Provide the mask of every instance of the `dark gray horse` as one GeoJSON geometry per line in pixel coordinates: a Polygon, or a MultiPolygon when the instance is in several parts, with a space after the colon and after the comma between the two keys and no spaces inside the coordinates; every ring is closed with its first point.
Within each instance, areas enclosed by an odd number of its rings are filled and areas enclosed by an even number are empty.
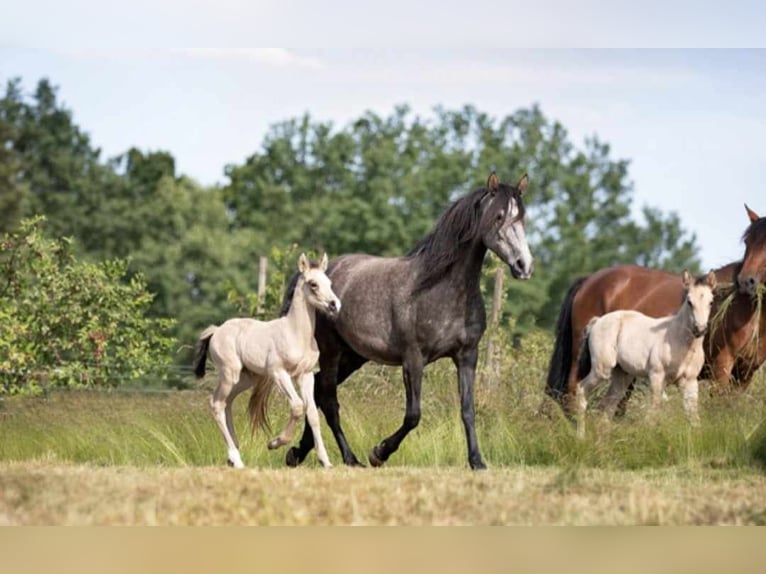
{"type": "MultiPolygon", "coordinates": [[[[487,187],[478,189],[454,202],[431,231],[405,257],[385,258],[359,254],[343,255],[331,261],[327,273],[342,304],[340,314],[334,321],[318,315],[315,334],[320,350],[320,371],[315,378],[315,398],[335,437],[346,465],[360,465],[345,437],[340,424],[336,387],[368,360],[390,365],[402,365],[406,397],[406,413],[401,427],[371,450],[368,458],[373,467],[382,465],[420,421],[421,380],[424,366],[442,357],[450,357],[457,366],[462,418],[466,434],[469,464],[474,469],[486,469],[480,453],[475,432],[473,387],[478,354],[478,344],[486,326],[485,307],[480,291],[481,268],[488,248],[508,264],[515,279],[529,279],[533,270],[532,258],[525,236],[523,194],[529,180],[525,174],[515,187],[500,182],[494,173],[488,178],[487,187]]],[[[314,445],[313,435],[306,426],[299,445],[288,450],[286,461],[291,467],[300,464],[314,445]]],[[[295,282],[287,290],[283,313],[288,309],[295,282]]]]}

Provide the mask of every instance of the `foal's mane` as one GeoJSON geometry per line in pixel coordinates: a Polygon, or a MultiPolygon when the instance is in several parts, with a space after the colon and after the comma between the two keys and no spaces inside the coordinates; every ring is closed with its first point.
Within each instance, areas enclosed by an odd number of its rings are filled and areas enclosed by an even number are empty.
{"type": "MultiPolygon", "coordinates": [[[[285,316],[288,314],[299,280],[302,276],[300,272],[295,272],[291,278],[288,284],[279,313],[279,317],[285,316]]],[[[311,269],[316,269],[320,267],[320,263],[314,260],[309,260],[309,265],[311,269]]]]}
{"type": "Polygon", "coordinates": [[[516,219],[524,219],[525,209],[519,190],[501,182],[493,195],[485,188],[480,188],[455,201],[450,205],[431,231],[425,236],[407,253],[406,258],[422,260],[423,268],[414,291],[419,292],[429,288],[441,280],[462,256],[461,249],[464,245],[469,244],[483,231],[482,222],[493,222],[493,218],[483,218],[482,204],[489,197],[487,209],[507,206],[511,197],[515,199],[519,210],[516,219]]]}

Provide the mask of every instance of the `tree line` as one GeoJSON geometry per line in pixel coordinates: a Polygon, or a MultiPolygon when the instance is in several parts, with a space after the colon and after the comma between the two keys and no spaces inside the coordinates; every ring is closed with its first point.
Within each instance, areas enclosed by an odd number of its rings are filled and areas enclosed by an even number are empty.
{"type": "MultiPolygon", "coordinates": [[[[177,171],[172,152],[131,149],[116,157],[105,159],[47,78],[39,81],[32,93],[25,93],[21,79],[8,81],[0,108],[0,233],[14,233],[22,221],[37,215],[45,216],[44,231],[51,238],[72,237],[74,254],[88,262],[126,260],[123,282],[140,275],[152,297],[145,312],[148,319],[173,319],[166,332],[185,350],[203,326],[252,310],[259,255],[269,255],[273,272],[264,313],[274,315],[284,276],[292,269],[295,248],[336,255],[357,251],[383,255],[401,255],[423,236],[450,202],[467,191],[482,186],[491,170],[513,184],[526,171],[532,180],[527,194],[529,242],[536,260],[536,275],[529,283],[508,282],[503,316],[522,330],[553,325],[564,292],[575,277],[603,266],[631,262],[670,270],[699,269],[698,245],[677,216],[646,205],[635,217],[628,160],[611,158],[610,146],[593,136],[581,144],[573,143],[566,129],[535,105],[495,118],[469,105],[459,109],[434,108],[428,116],[420,116],[402,104],[386,116],[368,112],[341,127],[306,115],[272,125],[260,146],[243,163],[224,165],[225,183],[206,187],[177,171]]],[[[188,353],[183,350],[167,360],[187,361],[188,353]]]]}

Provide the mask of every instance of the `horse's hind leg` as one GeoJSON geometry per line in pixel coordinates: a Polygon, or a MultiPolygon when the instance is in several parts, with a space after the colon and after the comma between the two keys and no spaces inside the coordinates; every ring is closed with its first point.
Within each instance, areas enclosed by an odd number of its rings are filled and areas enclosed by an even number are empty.
{"type": "Polygon", "coordinates": [[[633,381],[633,377],[617,366],[612,373],[610,387],[601,403],[601,408],[606,418],[611,420],[614,416],[631,386],[633,381]]]}
{"type": "Polygon", "coordinates": [[[287,423],[284,429],[279,435],[268,442],[268,449],[275,449],[290,443],[292,439],[297,422],[304,414],[304,403],[296,392],[289,374],[284,369],[271,374],[278,387],[288,398],[290,405],[290,415],[287,423]]]}
{"type": "Polygon", "coordinates": [[[238,449],[239,444],[233,420],[232,406],[233,400],[244,391],[252,387],[259,382],[260,378],[248,371],[243,369],[240,373],[239,380],[232,388],[227,398],[225,411],[227,427],[235,445],[238,449]]]}
{"type": "MultiPolygon", "coordinates": [[[[349,466],[363,466],[359,461],[351,449],[341,427],[339,413],[339,405],[337,399],[337,386],[363,365],[368,360],[349,350],[338,350],[324,348],[321,352],[319,361],[321,370],[315,376],[315,398],[318,408],[323,412],[325,419],[333,434],[342,456],[344,463],[349,466]]],[[[294,467],[302,462],[314,446],[313,434],[307,420],[299,445],[289,449],[286,455],[286,462],[288,466],[294,467]]]]}
{"type": "Polygon", "coordinates": [[[300,380],[301,393],[304,403],[306,415],[306,420],[311,429],[316,447],[317,452],[317,456],[321,464],[326,468],[332,467],[321,436],[319,416],[314,397],[314,374],[310,372],[303,375],[300,380]]]}
{"type": "Polygon", "coordinates": [[[237,364],[234,366],[229,366],[219,367],[219,382],[210,399],[210,407],[214,418],[222,434],[227,447],[228,459],[229,464],[237,468],[245,468],[241,458],[236,441],[229,430],[226,411],[230,395],[233,389],[237,383],[241,372],[241,365],[237,364]]]}
{"type": "Polygon", "coordinates": [[[406,399],[406,409],[404,419],[400,428],[373,448],[368,455],[371,466],[382,466],[387,460],[399,447],[402,441],[419,423],[421,413],[420,409],[421,387],[423,368],[423,360],[419,350],[404,359],[403,365],[403,376],[406,399]]]}
{"type": "Polygon", "coordinates": [[[595,366],[585,378],[578,382],[575,392],[575,414],[577,429],[577,436],[581,439],[585,439],[585,417],[587,409],[587,398],[596,386],[606,378],[600,377],[597,373],[595,366]]]}

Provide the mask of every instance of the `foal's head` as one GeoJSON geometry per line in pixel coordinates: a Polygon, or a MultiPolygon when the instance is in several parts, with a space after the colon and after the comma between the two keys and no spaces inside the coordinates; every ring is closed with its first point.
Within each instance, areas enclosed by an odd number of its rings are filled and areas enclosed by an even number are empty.
{"type": "Polygon", "coordinates": [[[745,255],[736,281],[740,292],[752,296],[756,296],[760,282],[764,280],[766,273],[766,218],[762,218],[745,205],[751,223],[743,237],[746,247],[745,255]]]}
{"type": "Polygon", "coordinates": [[[701,337],[705,335],[708,326],[713,300],[713,290],[716,284],[716,279],[715,274],[711,271],[706,276],[695,278],[684,269],[683,276],[683,283],[685,290],[685,300],[683,304],[690,322],[690,327],[694,337],[701,337]]]}
{"type": "Polygon", "coordinates": [[[340,301],[331,288],[331,282],[326,273],[328,262],[327,254],[324,253],[318,265],[311,264],[305,254],[300,255],[298,267],[302,278],[302,287],[305,299],[310,306],[321,311],[330,316],[337,316],[340,310],[341,305],[340,301]]]}
{"type": "Polygon", "coordinates": [[[517,279],[529,279],[534,269],[532,256],[526,238],[524,216],[525,212],[522,196],[528,185],[528,175],[524,175],[515,187],[500,182],[494,172],[488,177],[487,188],[488,193],[482,198],[481,203],[486,203],[482,211],[481,229],[483,230],[483,241],[486,247],[494,252],[509,265],[512,275],[517,279]]]}

